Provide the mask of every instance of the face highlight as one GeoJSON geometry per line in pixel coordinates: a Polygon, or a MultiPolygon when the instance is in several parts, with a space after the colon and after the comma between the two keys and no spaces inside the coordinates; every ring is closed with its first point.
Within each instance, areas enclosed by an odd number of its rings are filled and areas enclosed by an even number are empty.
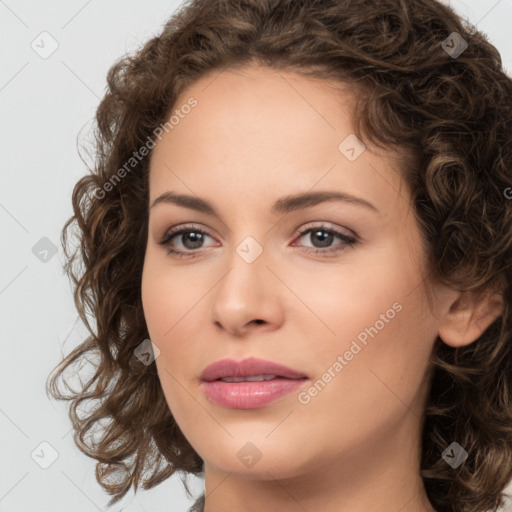
{"type": "Polygon", "coordinates": [[[352,98],[319,81],[261,67],[205,76],[182,93],[175,108],[194,96],[198,105],[158,142],[151,156],[148,235],[142,282],[144,312],[151,339],[161,352],[155,363],[166,400],[182,432],[205,462],[206,474],[213,480],[229,474],[231,482],[284,480],[297,496],[314,486],[318,490],[337,481],[360,482],[363,473],[368,483],[382,477],[399,479],[403,473],[417,470],[421,421],[428,384],[429,359],[437,333],[437,319],[428,307],[425,291],[425,262],[418,224],[412,211],[410,194],[401,179],[397,157],[365,149],[352,161],[339,145],[353,132],[352,98]],[[223,406],[209,400],[199,376],[208,365],[223,358],[239,360],[250,357],[265,359],[298,370],[308,376],[297,389],[264,406],[244,409],[223,406]],[[247,453],[255,463],[247,465],[247,453]]]}

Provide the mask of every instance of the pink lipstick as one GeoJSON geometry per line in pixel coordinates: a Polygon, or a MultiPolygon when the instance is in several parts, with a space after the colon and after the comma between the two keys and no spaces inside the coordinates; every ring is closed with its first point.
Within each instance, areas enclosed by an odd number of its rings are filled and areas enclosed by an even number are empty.
{"type": "Polygon", "coordinates": [[[247,409],[262,407],[303,386],[305,381],[309,380],[308,376],[304,373],[273,362],[255,358],[250,358],[239,361],[231,359],[223,359],[208,366],[201,374],[202,386],[208,398],[214,403],[228,408],[247,409]]]}

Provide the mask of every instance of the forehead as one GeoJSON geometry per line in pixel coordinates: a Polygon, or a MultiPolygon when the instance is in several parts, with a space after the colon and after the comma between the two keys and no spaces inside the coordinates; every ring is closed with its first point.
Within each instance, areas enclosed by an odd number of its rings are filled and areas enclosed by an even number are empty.
{"type": "Polygon", "coordinates": [[[399,187],[396,155],[381,152],[377,154],[367,146],[356,160],[350,161],[340,148],[349,137],[354,137],[353,114],[354,96],[348,89],[320,80],[266,67],[251,67],[209,72],[181,93],[172,110],[179,115],[181,106],[188,104],[193,97],[197,105],[179,117],[179,122],[157,143],[152,156],[150,179],[150,195],[152,199],[169,189],[179,192],[226,196],[228,191],[240,197],[249,194],[267,196],[274,190],[278,196],[309,190],[316,186],[322,189],[337,189],[367,198],[374,203],[392,201],[399,187]]]}
{"type": "Polygon", "coordinates": [[[251,65],[246,67],[209,72],[191,85],[177,99],[175,107],[182,105],[192,96],[198,100],[198,106],[194,113],[201,112],[201,121],[210,123],[210,131],[222,134],[227,127],[230,138],[235,139],[237,135],[244,136],[249,133],[265,136],[282,134],[312,138],[316,133],[353,131],[351,112],[355,98],[347,86],[335,85],[323,80],[306,77],[290,71],[278,70],[264,66],[251,65]]]}

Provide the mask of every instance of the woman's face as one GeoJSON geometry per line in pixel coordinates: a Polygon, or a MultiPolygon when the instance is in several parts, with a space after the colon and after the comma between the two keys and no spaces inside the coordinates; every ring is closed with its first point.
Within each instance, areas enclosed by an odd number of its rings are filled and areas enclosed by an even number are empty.
{"type": "Polygon", "coordinates": [[[250,475],[263,479],[294,477],[326,466],[354,476],[362,465],[417,455],[421,416],[428,385],[429,359],[437,333],[437,319],[426,302],[424,261],[419,232],[407,187],[401,182],[397,160],[371,152],[354,139],[350,95],[333,91],[326,83],[262,67],[208,74],[184,92],[177,102],[173,128],[158,141],[151,158],[149,229],[142,281],[143,306],[151,339],[161,352],[155,361],[166,400],[183,433],[211,471],[250,475]],[[301,380],[273,379],[273,383],[204,383],[200,377],[207,365],[225,359],[259,358],[284,365],[307,377],[301,380]],[[188,230],[169,239],[166,247],[158,244],[172,228],[188,230]],[[321,194],[340,194],[341,199],[322,200],[321,194]],[[173,201],[171,196],[191,196],[189,201],[173,201]],[[289,385],[289,392],[271,394],[289,385]],[[312,193],[310,201],[299,198],[312,193]]]}

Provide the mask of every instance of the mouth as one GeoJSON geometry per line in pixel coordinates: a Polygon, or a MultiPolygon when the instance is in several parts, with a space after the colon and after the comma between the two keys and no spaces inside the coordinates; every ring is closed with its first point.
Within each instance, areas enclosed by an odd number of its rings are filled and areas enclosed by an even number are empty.
{"type": "Polygon", "coordinates": [[[291,378],[275,375],[255,375],[257,376],[235,377],[228,377],[216,379],[212,382],[219,381],[232,383],[245,382],[256,382],[274,380],[300,380],[307,379],[307,377],[304,377],[292,379],[291,378]]]}
{"type": "Polygon", "coordinates": [[[274,376],[268,379],[242,380],[233,381],[228,378],[218,379],[210,382],[204,381],[202,387],[204,392],[211,403],[227,408],[236,409],[253,409],[263,407],[298,390],[303,386],[305,381],[310,381],[306,378],[294,379],[274,376]]]}
{"type": "Polygon", "coordinates": [[[239,362],[229,359],[218,361],[207,367],[201,375],[202,387],[209,400],[214,404],[233,409],[252,409],[265,406],[302,387],[309,377],[300,371],[269,361],[254,358],[250,358],[239,362]]]}
{"type": "Polygon", "coordinates": [[[217,361],[205,368],[200,377],[203,382],[211,382],[219,380],[232,383],[245,381],[249,382],[274,380],[278,379],[301,380],[309,378],[306,374],[298,370],[296,370],[275,362],[251,357],[240,361],[229,359],[225,359],[217,361]]]}

